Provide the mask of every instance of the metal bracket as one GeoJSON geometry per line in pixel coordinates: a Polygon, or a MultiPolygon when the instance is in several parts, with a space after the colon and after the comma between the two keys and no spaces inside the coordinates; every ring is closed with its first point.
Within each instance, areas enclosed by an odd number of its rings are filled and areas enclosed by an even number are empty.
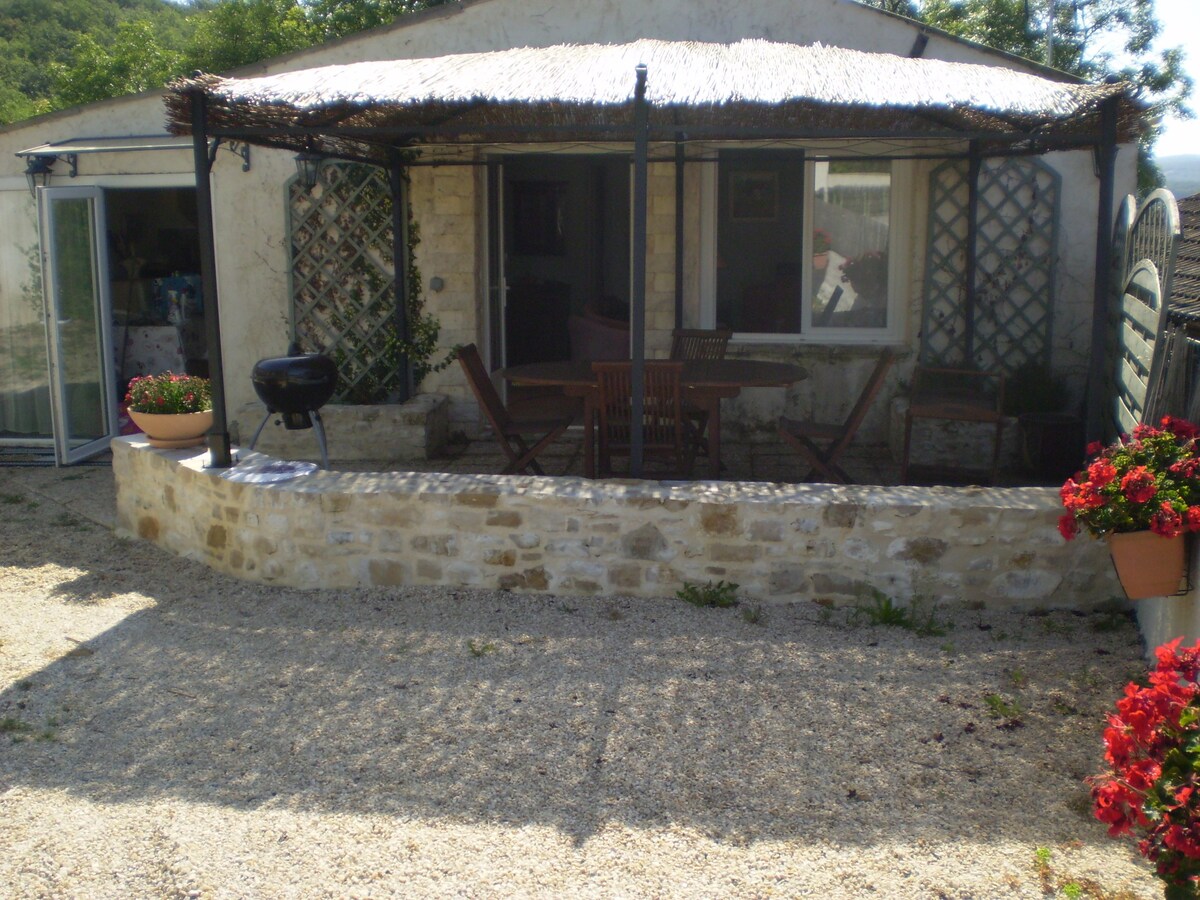
{"type": "Polygon", "coordinates": [[[211,142],[208,154],[208,165],[210,170],[215,162],[218,148],[224,144],[226,148],[243,160],[242,171],[248,173],[251,169],[250,144],[242,142],[232,141],[227,142],[218,137],[211,142]]]}

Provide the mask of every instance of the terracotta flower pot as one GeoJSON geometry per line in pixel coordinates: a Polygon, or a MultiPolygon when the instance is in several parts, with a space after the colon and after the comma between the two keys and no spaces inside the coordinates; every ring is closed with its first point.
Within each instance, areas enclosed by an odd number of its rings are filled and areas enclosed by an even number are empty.
{"type": "Polygon", "coordinates": [[[1107,535],[1111,556],[1119,578],[1129,600],[1174,595],[1179,591],[1186,565],[1185,541],[1183,535],[1173,538],[1164,538],[1148,530],[1107,535]]]}
{"type": "Polygon", "coordinates": [[[146,435],[151,446],[166,449],[176,449],[196,446],[204,442],[206,433],[212,424],[213,414],[211,410],[193,413],[163,414],[138,412],[132,409],[128,411],[131,418],[146,435]]]}

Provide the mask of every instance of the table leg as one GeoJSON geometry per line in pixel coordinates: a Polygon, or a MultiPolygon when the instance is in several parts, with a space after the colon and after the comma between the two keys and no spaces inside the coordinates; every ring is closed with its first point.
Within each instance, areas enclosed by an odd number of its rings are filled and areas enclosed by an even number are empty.
{"type": "Polygon", "coordinates": [[[719,479],[721,470],[720,443],[721,424],[720,417],[720,397],[711,395],[708,400],[708,419],[707,450],[709,462],[710,476],[714,479],[719,479]]]}

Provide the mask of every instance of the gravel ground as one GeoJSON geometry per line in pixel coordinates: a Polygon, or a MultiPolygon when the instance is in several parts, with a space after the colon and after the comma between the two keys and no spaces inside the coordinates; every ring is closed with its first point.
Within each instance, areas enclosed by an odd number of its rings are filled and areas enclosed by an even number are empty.
{"type": "Polygon", "coordinates": [[[1126,679],[1144,671],[1137,633],[1125,615],[1015,614],[948,607],[935,612],[941,635],[873,624],[861,613],[811,604],[700,610],[674,599],[536,597],[461,590],[300,591],[248,585],[111,534],[110,470],[0,469],[0,896],[11,897],[781,897],[985,898],[1058,896],[1070,880],[1092,897],[1159,897],[1162,891],[1129,843],[1110,840],[1088,814],[1083,777],[1099,767],[1101,722],[1126,679]],[[1051,851],[1048,870],[1034,862],[1039,847],[1051,851]]]}

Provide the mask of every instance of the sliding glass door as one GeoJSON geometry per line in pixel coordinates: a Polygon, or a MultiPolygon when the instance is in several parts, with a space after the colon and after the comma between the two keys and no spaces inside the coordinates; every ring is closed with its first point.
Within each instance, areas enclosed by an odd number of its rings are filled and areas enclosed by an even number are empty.
{"type": "Polygon", "coordinates": [[[106,450],[117,429],[111,320],[109,316],[107,254],[103,239],[106,233],[102,189],[91,187],[39,188],[39,204],[43,238],[43,280],[46,302],[46,330],[50,369],[56,457],[60,465],[76,463],[106,450]]]}

